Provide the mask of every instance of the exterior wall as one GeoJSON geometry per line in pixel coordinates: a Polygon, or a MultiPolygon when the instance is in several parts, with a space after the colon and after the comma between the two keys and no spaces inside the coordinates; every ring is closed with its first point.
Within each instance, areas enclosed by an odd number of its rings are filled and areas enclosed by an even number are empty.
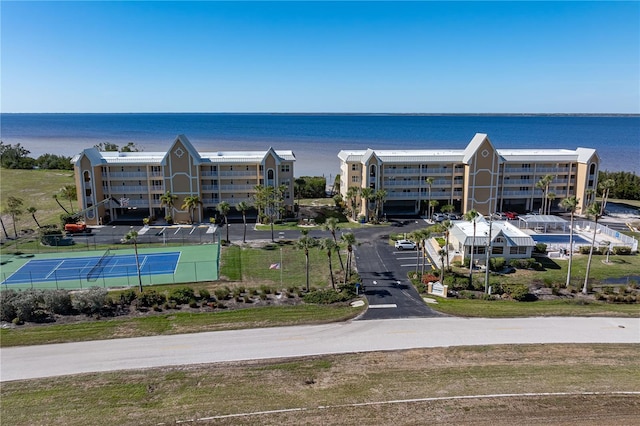
{"type": "Polygon", "coordinates": [[[499,165],[500,159],[496,151],[487,138],[485,138],[475,151],[465,168],[465,194],[463,206],[463,211],[468,211],[474,209],[484,215],[490,214],[496,211],[496,202],[498,195],[498,189],[499,165]]]}
{"type": "MultiPolygon", "coordinates": [[[[550,200],[552,212],[560,211],[559,202],[564,198],[575,195],[579,198],[579,212],[594,199],[588,197],[589,191],[597,188],[598,156],[594,153],[586,163],[582,157],[586,151],[581,147],[573,153],[561,152],[562,158],[555,158],[551,155],[539,156],[533,152],[520,154],[517,150],[506,157],[495,149],[486,135],[477,134],[464,151],[446,153],[448,160],[439,161],[437,153],[432,155],[423,153],[414,159],[377,158],[375,151],[369,150],[352,154],[357,158],[362,154],[364,164],[354,161],[341,161],[340,167],[342,180],[341,193],[344,198],[350,186],[369,187],[372,183],[375,189],[385,189],[387,194],[384,210],[407,214],[425,214],[430,200],[438,201],[437,211],[446,204],[453,204],[456,212],[464,212],[475,209],[484,215],[498,211],[537,211],[541,208],[544,192],[535,185],[548,174],[554,177],[548,191],[556,196],[550,200]],[[377,175],[373,180],[367,167],[376,162],[379,166],[377,175]],[[352,170],[353,165],[362,166],[364,170],[352,170]],[[426,178],[433,178],[433,183],[429,185],[426,178]]],[[[412,156],[410,151],[401,153],[407,157],[412,156]]],[[[364,205],[359,213],[364,215],[364,205]]]]}
{"type": "Polygon", "coordinates": [[[178,137],[162,159],[159,153],[155,153],[155,160],[145,159],[142,153],[140,161],[135,161],[135,155],[124,158],[120,164],[118,157],[104,157],[93,149],[86,150],[77,158],[75,166],[75,178],[78,191],[78,203],[84,208],[110,197],[120,201],[128,200],[122,207],[112,203],[106,203],[98,207],[96,214],[88,210],[86,223],[94,225],[114,220],[134,211],[137,217],[148,216],[163,218],[168,212],[175,222],[187,223],[191,221],[189,209],[181,209],[187,196],[198,196],[203,204],[193,211],[194,221],[201,222],[214,211],[219,202],[226,201],[233,207],[242,201],[252,204],[256,186],[266,184],[268,168],[273,170],[273,184],[287,186],[284,203],[287,210],[293,211],[294,159],[281,159],[272,151],[263,158],[239,158],[237,162],[231,162],[224,157],[217,163],[202,158],[189,143],[178,137]],[[167,190],[177,197],[172,208],[161,207],[160,198],[167,190]],[[84,171],[90,171],[90,182],[83,182],[84,171]],[[85,187],[91,187],[88,197],[85,187]],[[98,163],[93,165],[89,157],[98,163]]]}

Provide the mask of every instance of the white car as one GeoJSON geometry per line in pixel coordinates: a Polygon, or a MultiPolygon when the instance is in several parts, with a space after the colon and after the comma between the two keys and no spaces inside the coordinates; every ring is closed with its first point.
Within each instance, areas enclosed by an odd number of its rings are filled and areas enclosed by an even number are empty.
{"type": "Polygon", "coordinates": [[[415,250],[417,246],[415,242],[408,240],[397,240],[395,243],[395,248],[399,250],[403,250],[407,249],[408,250],[415,250]]]}

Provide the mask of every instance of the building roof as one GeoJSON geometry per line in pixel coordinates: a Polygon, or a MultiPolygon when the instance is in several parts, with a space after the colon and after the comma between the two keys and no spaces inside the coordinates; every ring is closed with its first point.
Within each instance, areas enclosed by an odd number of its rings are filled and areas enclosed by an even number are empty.
{"type": "Polygon", "coordinates": [[[535,241],[527,234],[512,224],[507,221],[496,221],[488,222],[481,214],[476,220],[475,243],[474,241],[473,222],[463,220],[457,221],[453,221],[453,226],[450,233],[459,241],[463,242],[463,245],[470,246],[473,244],[476,246],[486,246],[489,238],[489,228],[491,224],[491,240],[494,241],[497,237],[501,236],[505,238],[507,242],[507,246],[535,246],[535,241]]]}
{"type": "MultiPolygon", "coordinates": [[[[344,162],[366,162],[373,154],[385,163],[440,163],[444,162],[453,163],[467,163],[473,154],[484,141],[489,139],[485,133],[477,133],[465,149],[383,150],[372,149],[362,150],[340,150],[337,157],[344,162]]],[[[501,162],[538,162],[542,163],[557,162],[572,162],[587,163],[593,156],[597,156],[595,149],[587,148],[579,148],[575,150],[565,149],[508,149],[495,149],[501,158],[501,162]]]]}
{"type": "Polygon", "coordinates": [[[290,150],[274,150],[270,148],[266,150],[258,151],[230,151],[208,152],[201,153],[197,152],[185,135],[178,135],[167,152],[135,152],[99,151],[95,148],[89,148],[84,150],[72,158],[71,162],[75,164],[85,155],[90,161],[92,165],[108,164],[147,164],[160,165],[170,150],[177,141],[181,141],[198,163],[213,163],[217,164],[224,163],[256,163],[262,161],[269,152],[273,152],[282,161],[295,161],[295,154],[290,150]]]}

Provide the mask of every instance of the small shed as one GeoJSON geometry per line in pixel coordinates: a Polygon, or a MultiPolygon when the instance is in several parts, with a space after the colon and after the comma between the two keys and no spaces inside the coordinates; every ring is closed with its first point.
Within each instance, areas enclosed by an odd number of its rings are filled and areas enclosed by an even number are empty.
{"type": "Polygon", "coordinates": [[[566,220],[560,217],[552,215],[524,215],[518,217],[518,228],[532,229],[538,232],[542,232],[546,233],[550,230],[561,230],[565,233],[569,224],[566,220]]]}

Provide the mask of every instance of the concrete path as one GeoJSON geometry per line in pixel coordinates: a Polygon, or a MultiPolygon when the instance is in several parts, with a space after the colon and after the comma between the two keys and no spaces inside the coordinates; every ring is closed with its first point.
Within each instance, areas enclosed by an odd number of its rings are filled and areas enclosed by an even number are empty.
{"type": "Polygon", "coordinates": [[[0,349],[0,381],[8,381],[105,371],[148,368],[166,366],[343,353],[468,345],[509,344],[588,343],[640,343],[640,320],[611,318],[567,318],[467,319],[442,317],[438,318],[413,318],[392,320],[355,321],[333,324],[214,332],[180,335],[162,336],[8,348],[0,349]]]}

